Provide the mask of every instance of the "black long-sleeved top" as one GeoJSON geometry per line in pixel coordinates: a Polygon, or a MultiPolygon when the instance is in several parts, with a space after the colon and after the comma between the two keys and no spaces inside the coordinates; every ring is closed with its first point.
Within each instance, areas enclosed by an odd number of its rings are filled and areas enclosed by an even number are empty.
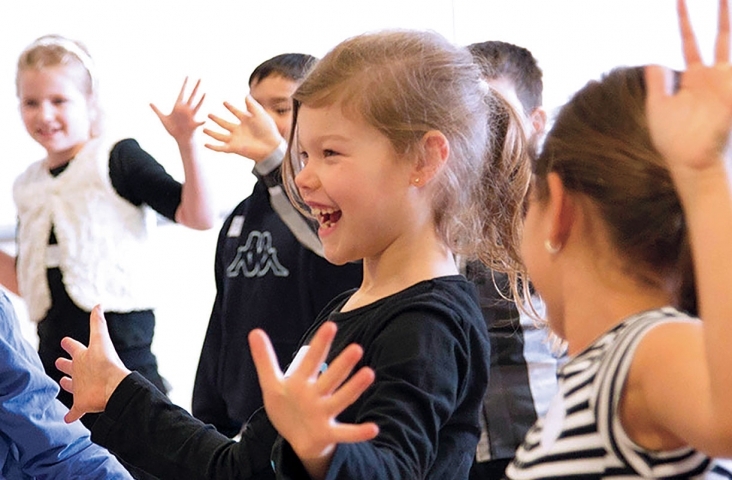
{"type": "MultiPolygon", "coordinates": [[[[329,313],[323,314],[312,330],[325,320],[335,321],[339,328],[327,362],[353,341],[362,345],[365,353],[361,363],[375,369],[376,382],[339,417],[339,421],[351,423],[376,422],[381,431],[373,441],[338,445],[328,475],[328,479],[466,479],[479,437],[478,414],[488,380],[489,344],[473,286],[459,275],[422,282],[372,304],[344,313],[338,313],[349,294],[335,298],[329,313]]],[[[133,374],[121,383],[92,431],[92,439],[126,460],[162,478],[215,479],[239,478],[248,479],[281,478],[303,478],[302,465],[284,440],[278,437],[264,414],[255,416],[237,443],[191,417],[184,410],[174,406],[138,375],[133,374]]]]}

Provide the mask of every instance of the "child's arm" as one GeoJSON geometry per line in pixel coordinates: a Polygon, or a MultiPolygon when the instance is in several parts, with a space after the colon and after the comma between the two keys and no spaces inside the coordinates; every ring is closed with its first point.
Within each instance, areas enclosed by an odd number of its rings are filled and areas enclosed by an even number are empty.
{"type": "Polygon", "coordinates": [[[169,399],[138,373],[131,373],[121,364],[111,343],[101,309],[97,306],[90,317],[90,340],[88,348],[67,337],[62,343],[72,359],[58,359],[57,367],[69,376],[61,380],[62,387],[74,393],[74,405],[65,418],[69,423],[87,412],[103,411],[92,429],[93,441],[115,453],[120,458],[133,465],[162,478],[184,478],[190,480],[204,480],[212,478],[271,478],[269,454],[277,433],[264,415],[258,415],[250,421],[239,442],[235,442],[194,418],[183,409],[171,403],[169,399]]]}
{"type": "Polygon", "coordinates": [[[273,209],[302,245],[323,258],[323,249],[313,223],[304,218],[287,197],[283,187],[280,167],[286,154],[287,144],[281,136],[273,119],[253,97],[246,96],[246,111],[242,111],[227,102],[223,105],[237,118],[239,123],[230,122],[214,115],[209,115],[210,119],[229,133],[222,133],[204,129],[205,133],[221,144],[205,144],[207,148],[218,152],[233,153],[252,159],[255,163],[255,173],[267,185],[271,204],[273,209]]]}
{"type": "Polygon", "coordinates": [[[183,84],[175,104],[170,114],[164,115],[154,104],[150,105],[167,131],[177,142],[183,164],[185,179],[182,187],[181,202],[176,212],[175,217],[176,222],[194,229],[204,230],[212,227],[215,215],[209,188],[201,169],[198,148],[194,140],[195,131],[205,122],[195,120],[195,116],[199,110],[205,98],[205,94],[196,102],[200,79],[196,84],[187,100],[184,95],[187,82],[187,78],[183,84]]]}
{"type": "MultiPolygon", "coordinates": [[[[6,295],[0,293],[0,401],[4,407],[0,409],[0,431],[3,438],[2,443],[7,448],[8,442],[17,445],[19,456],[15,458],[28,478],[75,478],[102,479],[128,479],[132,478],[113,456],[90,441],[88,431],[80,424],[67,425],[63,420],[66,409],[56,398],[56,390],[53,380],[46,375],[35,350],[23,337],[17,317],[10,301],[6,295]]],[[[14,455],[10,455],[8,464],[12,464],[14,455]]]]}
{"type": "MultiPolygon", "coordinates": [[[[61,343],[72,359],[59,358],[55,364],[66,376],[61,381],[62,387],[74,394],[74,405],[65,418],[69,423],[89,412],[104,412],[91,431],[94,441],[108,448],[125,460],[154,474],[186,479],[231,478],[255,478],[254,473],[270,468],[269,454],[276,435],[267,418],[260,414],[244,432],[240,442],[235,442],[192,417],[181,408],[176,406],[138,374],[131,374],[122,364],[112,346],[101,309],[98,305],[92,312],[90,320],[90,338],[88,347],[70,338],[65,338],[61,343]]],[[[332,373],[313,382],[309,391],[316,399],[309,402],[317,407],[332,410],[334,415],[351,403],[370,383],[374,374],[365,368],[338,390],[338,386],[346,377],[360,357],[357,346],[336,358],[331,364],[332,373]]],[[[282,384],[274,354],[263,332],[252,333],[252,350],[258,352],[259,364],[273,389],[282,384]]],[[[333,335],[327,327],[316,332],[309,355],[295,378],[302,378],[303,368],[313,365],[313,359],[324,358],[333,335]]],[[[345,427],[328,425],[328,429],[340,430],[345,427]]],[[[345,439],[337,436],[337,442],[345,439]]],[[[319,412],[310,410],[308,414],[319,412]]]]}
{"type": "Polygon", "coordinates": [[[330,364],[325,372],[321,374],[321,366],[325,361],[336,331],[335,323],[326,322],[318,330],[299,364],[292,364],[285,377],[279,368],[275,353],[266,335],[260,329],[250,332],[249,340],[262,391],[264,403],[270,420],[277,430],[289,443],[312,479],[321,479],[325,477],[337,444],[362,442],[375,438],[379,428],[372,422],[355,425],[337,423],[336,417],[356,400],[374,381],[374,373],[370,368],[364,367],[346,381],[350,373],[362,356],[362,348],[353,344],[346,348],[330,364]]]}
{"type": "Polygon", "coordinates": [[[0,250],[0,284],[13,293],[19,295],[17,279],[16,261],[16,257],[10,255],[5,252],[0,250]]]}
{"type": "Polygon", "coordinates": [[[703,65],[683,0],[678,1],[684,55],[688,69],[683,74],[678,92],[671,93],[670,73],[658,67],[648,67],[646,72],[647,94],[646,108],[650,131],[655,146],[666,160],[683,207],[689,232],[695,272],[701,325],[672,325],[656,328],[647,335],[638,351],[638,359],[645,364],[632,366],[641,380],[643,401],[652,420],[663,438],[676,439],[677,446],[688,444],[712,456],[732,455],[732,339],[732,303],[730,295],[732,284],[732,195],[723,156],[732,126],[732,68],[729,62],[729,18],[726,0],[720,0],[719,28],[714,66],[703,65]]]}
{"type": "Polygon", "coordinates": [[[257,101],[248,95],[245,99],[246,111],[239,110],[227,101],[223,105],[236,117],[239,123],[233,123],[210,113],[209,118],[228,133],[222,133],[207,129],[203,129],[204,133],[220,143],[216,144],[206,143],[205,147],[217,152],[234,153],[250,159],[257,163],[266,159],[285,141],[281,136],[274,121],[257,101]]]}

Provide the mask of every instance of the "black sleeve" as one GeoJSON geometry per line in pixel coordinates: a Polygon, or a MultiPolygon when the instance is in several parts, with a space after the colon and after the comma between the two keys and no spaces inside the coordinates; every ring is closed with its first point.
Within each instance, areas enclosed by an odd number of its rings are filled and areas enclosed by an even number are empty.
{"type": "Polygon", "coordinates": [[[157,212],[171,220],[175,221],[175,213],[181,201],[182,185],[168,174],[163,167],[154,158],[141,148],[137,141],[133,139],[126,139],[117,143],[113,148],[110,154],[109,165],[109,172],[112,185],[119,195],[135,205],[147,204],[157,212]]]}
{"type": "Polygon", "coordinates": [[[110,398],[107,406],[92,428],[92,440],[116,454],[123,460],[162,479],[208,480],[217,479],[271,480],[275,477],[270,460],[270,452],[277,433],[262,410],[253,417],[239,442],[230,439],[217,432],[212,426],[204,424],[190,416],[185,410],[173,404],[149,382],[134,371],[122,381],[110,398]]]}

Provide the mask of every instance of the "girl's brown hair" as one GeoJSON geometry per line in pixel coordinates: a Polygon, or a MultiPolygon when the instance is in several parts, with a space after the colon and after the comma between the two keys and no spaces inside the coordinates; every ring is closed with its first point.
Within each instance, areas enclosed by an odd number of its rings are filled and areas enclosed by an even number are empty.
{"type": "Polygon", "coordinates": [[[284,165],[285,184],[290,196],[300,205],[301,201],[293,180],[301,167],[295,148],[299,105],[318,107],[340,103],[347,115],[359,115],[388,138],[398,154],[411,161],[419,154],[420,142],[425,132],[439,130],[449,141],[450,155],[440,175],[434,181],[434,219],[439,236],[453,252],[472,257],[477,255],[492,268],[513,273],[520,264],[517,245],[521,229],[523,199],[527,189],[530,173],[525,139],[519,116],[505,100],[493,93],[481,76],[481,71],[466,48],[456,46],[435,32],[393,30],[366,34],[348,39],[337,46],[316,65],[294,94],[295,106],[289,156],[284,165]]]}
{"type": "Polygon", "coordinates": [[[686,224],[681,205],[664,160],[652,144],[645,112],[645,92],[644,71],[642,67],[614,69],[599,81],[590,82],[562,108],[544,142],[543,149],[534,166],[536,195],[539,200],[547,196],[547,174],[557,172],[567,190],[581,194],[592,201],[599,212],[627,272],[646,284],[658,287],[673,286],[680,308],[696,313],[693,267],[686,224]]]}

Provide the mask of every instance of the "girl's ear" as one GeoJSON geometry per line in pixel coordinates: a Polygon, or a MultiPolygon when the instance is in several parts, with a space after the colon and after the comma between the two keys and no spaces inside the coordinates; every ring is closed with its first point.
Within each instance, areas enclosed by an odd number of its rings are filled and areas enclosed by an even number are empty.
{"type": "Polygon", "coordinates": [[[441,169],[444,165],[450,153],[450,148],[448,139],[440,131],[432,130],[424,134],[420,142],[421,154],[416,161],[410,182],[416,186],[426,185],[441,169]]]}
{"type": "Polygon", "coordinates": [[[548,207],[546,213],[549,217],[550,224],[550,228],[548,241],[557,248],[561,248],[565,246],[570,234],[575,218],[575,209],[576,207],[573,196],[569,195],[560,177],[556,172],[548,173],[547,180],[549,195],[548,207]]]}

